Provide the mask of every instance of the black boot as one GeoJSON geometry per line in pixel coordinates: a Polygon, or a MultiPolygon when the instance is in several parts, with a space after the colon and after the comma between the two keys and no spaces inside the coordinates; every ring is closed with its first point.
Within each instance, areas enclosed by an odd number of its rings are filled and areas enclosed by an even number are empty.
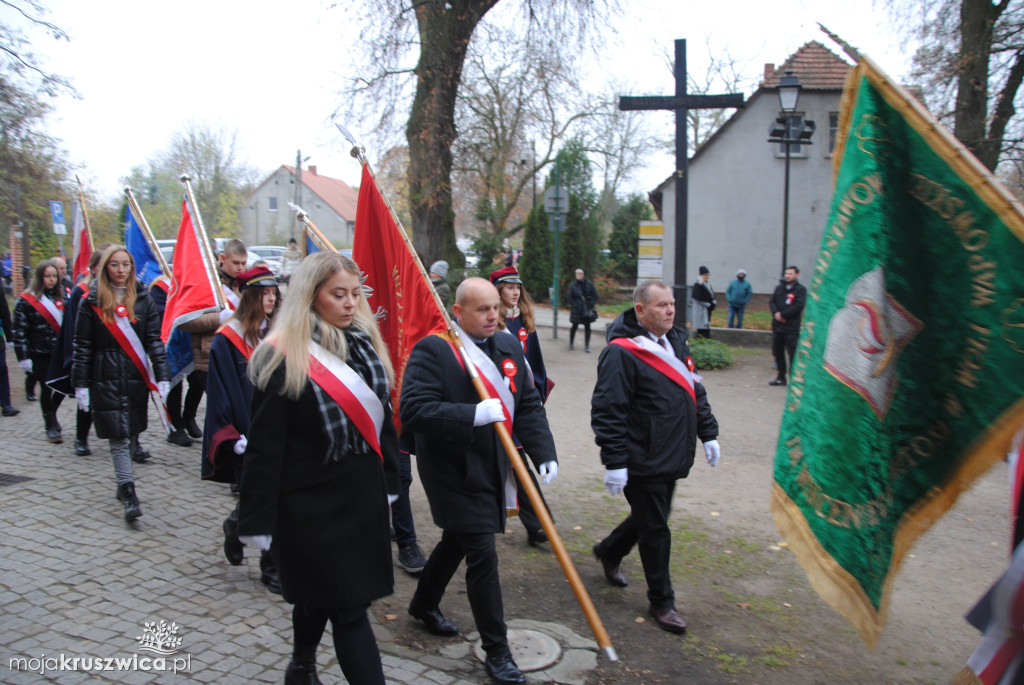
{"type": "Polygon", "coordinates": [[[53,413],[44,413],[44,421],[46,429],[47,439],[52,443],[62,443],[62,437],[60,428],[53,413]]]}
{"type": "Polygon", "coordinates": [[[224,536],[223,549],[226,559],[231,565],[236,566],[242,564],[244,557],[244,547],[238,536],[237,525],[238,527],[237,514],[237,510],[235,510],[224,520],[223,525],[224,536]]]}
{"type": "Polygon", "coordinates": [[[26,400],[31,401],[36,401],[37,398],[35,394],[35,381],[28,378],[26,378],[25,383],[25,396],[26,400]]]}
{"type": "Polygon", "coordinates": [[[118,498],[124,505],[124,517],[126,522],[131,522],[142,516],[142,512],[139,501],[136,494],[134,482],[127,482],[119,485],[117,494],[118,498]]]}
{"type": "Polygon", "coordinates": [[[278,595],[282,594],[282,588],[277,568],[272,555],[269,551],[265,550],[261,552],[260,562],[261,572],[261,581],[267,588],[271,592],[278,595]]]}
{"type": "Polygon", "coordinates": [[[91,455],[91,451],[88,445],[87,440],[80,439],[76,439],[74,445],[74,450],[76,455],[81,456],[86,456],[91,455]]]}
{"type": "Polygon", "coordinates": [[[140,445],[138,433],[130,437],[132,461],[140,464],[145,463],[151,458],[151,454],[140,445]]]}
{"type": "Polygon", "coordinates": [[[189,437],[195,440],[201,439],[203,436],[202,430],[198,426],[194,417],[185,420],[185,430],[189,437]]]}
{"type": "Polygon", "coordinates": [[[287,666],[285,674],[285,685],[323,685],[317,676],[315,661],[299,663],[292,659],[287,666]]]}

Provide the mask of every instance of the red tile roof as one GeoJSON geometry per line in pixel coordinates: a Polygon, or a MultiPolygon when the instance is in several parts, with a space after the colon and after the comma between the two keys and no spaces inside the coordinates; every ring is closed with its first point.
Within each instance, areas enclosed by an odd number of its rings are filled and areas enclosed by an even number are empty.
{"type": "Polygon", "coordinates": [[[777,68],[770,64],[765,65],[764,79],[760,85],[764,88],[775,88],[787,70],[792,70],[804,89],[831,90],[842,90],[848,73],[852,66],[819,42],[811,41],[802,46],[777,68]]]}
{"type": "MultiPolygon", "coordinates": [[[[340,216],[349,221],[354,221],[356,215],[357,191],[340,179],[317,175],[315,167],[303,169],[301,181],[303,185],[313,191],[317,196],[334,209],[340,216]]],[[[282,165],[284,169],[295,176],[295,167],[282,165]]]]}

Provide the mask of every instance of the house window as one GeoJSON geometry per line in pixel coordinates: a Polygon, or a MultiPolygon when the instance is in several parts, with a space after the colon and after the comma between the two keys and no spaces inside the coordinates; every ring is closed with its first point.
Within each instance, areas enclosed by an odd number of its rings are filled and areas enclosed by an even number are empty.
{"type": "Polygon", "coordinates": [[[829,137],[828,152],[831,156],[835,147],[838,130],[839,112],[829,112],[829,137]]]}
{"type": "Polygon", "coordinates": [[[278,211],[278,205],[276,196],[268,196],[268,211],[278,211]]]}

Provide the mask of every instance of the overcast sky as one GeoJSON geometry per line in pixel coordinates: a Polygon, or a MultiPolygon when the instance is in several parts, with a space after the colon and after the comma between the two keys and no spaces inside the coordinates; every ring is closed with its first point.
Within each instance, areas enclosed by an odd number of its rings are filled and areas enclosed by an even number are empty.
{"type": "MultiPolygon", "coordinates": [[[[70,34],[70,42],[56,41],[39,31],[32,31],[33,50],[45,60],[46,68],[70,78],[82,99],[60,98],[51,125],[52,134],[63,140],[83,181],[109,198],[122,192],[118,179],[168,145],[172,133],[191,118],[238,129],[243,160],[266,174],[282,164],[294,164],[297,148],[324,174],[358,184],[359,166],[347,153],[348,147],[326,119],[339,102],[335,93],[351,70],[345,63],[351,41],[358,39],[344,0],[338,0],[334,9],[320,0],[177,0],[173,2],[140,2],[136,0],[43,0],[51,11],[48,18],[70,34]]],[[[744,73],[755,85],[765,62],[780,63],[804,43],[815,39],[840,52],[816,26],[819,21],[871,56],[894,78],[907,74],[910,55],[907,41],[890,28],[890,17],[880,0],[776,0],[772,2],[738,0],[728,3],[690,3],[677,0],[625,0],[626,14],[618,23],[616,35],[609,35],[603,56],[590,62],[594,77],[606,73],[634,86],[633,94],[668,94],[674,86],[663,58],[678,37],[688,39],[688,68],[695,73],[707,60],[706,39],[715,50],[726,50],[744,65],[744,73]]],[[[651,158],[648,168],[630,183],[630,190],[651,189],[671,172],[672,157],[651,158]]],[[[671,132],[671,113],[649,113],[653,123],[671,132]]],[[[17,20],[9,8],[0,6],[0,22],[17,20]]],[[[372,162],[384,151],[367,150],[372,162]]]]}

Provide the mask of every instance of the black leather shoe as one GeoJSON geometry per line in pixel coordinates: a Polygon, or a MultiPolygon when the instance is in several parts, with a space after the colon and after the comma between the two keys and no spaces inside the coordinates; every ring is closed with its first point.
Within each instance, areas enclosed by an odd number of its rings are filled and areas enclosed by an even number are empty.
{"type": "Polygon", "coordinates": [[[785,386],[787,383],[785,379],[781,378],[776,378],[776,379],[770,382],[769,385],[772,386],[785,386]]]}
{"type": "Polygon", "coordinates": [[[74,451],[77,456],[86,456],[91,455],[91,450],[90,450],[86,441],[76,439],[74,443],[74,451]]]}
{"type": "Polygon", "coordinates": [[[593,546],[593,552],[596,558],[602,563],[604,574],[607,580],[611,585],[619,587],[626,587],[628,582],[624,575],[620,572],[619,562],[613,562],[604,556],[599,543],[593,546]]]}
{"type": "Polygon", "coordinates": [[[200,439],[203,435],[202,430],[198,426],[194,418],[192,418],[185,421],[185,430],[190,438],[194,440],[200,439]]]}
{"type": "Polygon", "coordinates": [[[2,408],[2,415],[6,417],[12,417],[20,413],[20,410],[12,406],[7,406],[2,408]]]}
{"type": "Polygon", "coordinates": [[[262,572],[260,579],[270,592],[278,595],[282,595],[282,588],[278,574],[276,570],[267,570],[262,572]]]}
{"type": "Polygon", "coordinates": [[[657,609],[650,607],[650,613],[660,627],[666,631],[678,634],[684,634],[687,629],[687,624],[680,614],[673,608],[657,609]]]}
{"type": "Polygon", "coordinates": [[[411,604],[408,611],[411,616],[423,622],[430,633],[439,636],[453,636],[459,633],[459,629],[455,624],[445,618],[439,609],[424,610],[411,604]]]}
{"type": "Polygon", "coordinates": [[[518,685],[526,682],[525,677],[515,663],[510,654],[492,657],[488,656],[485,661],[485,668],[490,678],[496,683],[500,685],[518,685]]]}
{"type": "Polygon", "coordinates": [[[149,452],[139,445],[136,445],[132,457],[133,462],[140,464],[148,462],[152,456],[149,452]]]}
{"type": "Polygon", "coordinates": [[[25,396],[26,400],[29,401],[36,401],[37,397],[33,391],[26,389],[25,396]]]}
{"type": "Polygon", "coordinates": [[[539,544],[548,542],[549,539],[543,528],[536,531],[528,533],[528,544],[532,546],[538,546],[539,544]]]}
{"type": "Polygon", "coordinates": [[[242,565],[244,558],[244,547],[238,536],[237,527],[237,521],[230,518],[225,519],[222,526],[224,534],[223,550],[226,558],[229,563],[234,566],[242,565]]]}
{"type": "Polygon", "coordinates": [[[285,685],[324,685],[317,676],[316,669],[316,663],[298,663],[293,659],[289,663],[286,669],[284,681],[285,685]]]}
{"type": "Polygon", "coordinates": [[[184,429],[178,429],[171,432],[166,439],[169,443],[184,447],[192,446],[193,440],[189,437],[184,429]]]}

